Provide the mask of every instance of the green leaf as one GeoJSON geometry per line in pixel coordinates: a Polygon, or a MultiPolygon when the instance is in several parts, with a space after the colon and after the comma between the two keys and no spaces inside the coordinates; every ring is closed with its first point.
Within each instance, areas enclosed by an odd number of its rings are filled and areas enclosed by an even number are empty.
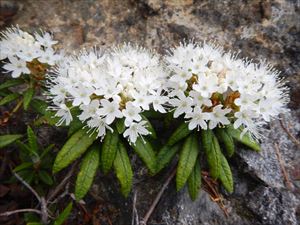
{"type": "Polygon", "coordinates": [[[119,139],[119,134],[116,132],[111,133],[113,132],[108,131],[105,136],[102,147],[101,156],[101,164],[104,174],[107,174],[111,168],[112,166],[117,152],[119,139]]]}
{"type": "Polygon", "coordinates": [[[142,119],[147,122],[146,125],[147,130],[150,132],[150,136],[155,139],[157,138],[156,132],[155,131],[151,123],[147,118],[147,116],[146,118],[143,114],[142,116],[142,119]]]}
{"type": "Polygon", "coordinates": [[[241,135],[242,131],[238,129],[234,129],[232,126],[228,126],[226,129],[227,133],[231,136],[237,141],[252,149],[257,152],[261,151],[261,147],[260,147],[259,143],[256,142],[249,134],[249,133],[244,134],[242,138],[241,139],[241,135]]]}
{"type": "Polygon", "coordinates": [[[183,186],[184,186],[190,175],[193,169],[197,159],[198,153],[198,143],[196,133],[195,135],[194,133],[189,136],[186,139],[183,145],[182,149],[180,153],[176,176],[176,188],[178,192],[183,186]]]}
{"type": "Polygon", "coordinates": [[[121,134],[124,132],[126,127],[125,126],[125,118],[120,118],[122,119],[117,119],[115,124],[117,129],[118,133],[121,134]]]}
{"type": "Polygon", "coordinates": [[[233,179],[231,170],[229,165],[224,155],[222,153],[221,156],[221,166],[220,177],[219,177],[225,189],[230,193],[234,192],[233,191],[233,179]]]}
{"type": "Polygon", "coordinates": [[[3,89],[5,90],[0,90],[0,96],[3,97],[7,96],[8,95],[13,93],[9,90],[7,89],[3,89]]]}
{"type": "Polygon", "coordinates": [[[81,128],[85,125],[77,118],[79,117],[73,117],[73,119],[69,126],[68,135],[69,136],[70,136],[80,129],[83,129],[81,128]]]}
{"type": "Polygon", "coordinates": [[[36,112],[42,115],[44,115],[50,112],[48,110],[47,112],[48,105],[45,101],[38,99],[33,99],[30,103],[32,109],[36,112]]]}
{"type": "Polygon", "coordinates": [[[193,201],[196,200],[197,197],[199,193],[201,186],[201,170],[199,160],[198,160],[195,165],[192,172],[189,177],[187,181],[188,185],[188,189],[190,197],[193,201]]]}
{"type": "Polygon", "coordinates": [[[92,144],[96,138],[96,134],[91,135],[87,133],[87,129],[81,129],[71,136],[67,142],[64,145],[58,154],[55,160],[53,168],[53,172],[55,173],[61,170],[66,167],[83,154],[92,144]]]}
{"type": "Polygon", "coordinates": [[[99,165],[100,150],[98,146],[99,145],[93,145],[93,146],[89,148],[83,159],[78,176],[77,177],[75,188],[75,197],[77,201],[81,200],[87,193],[91,186],[93,181],[96,174],[97,169],[99,165]]]}
{"type": "Polygon", "coordinates": [[[156,170],[156,158],[155,153],[149,141],[147,141],[144,137],[144,141],[142,138],[138,137],[135,143],[135,144],[130,143],[130,144],[134,150],[142,160],[144,162],[151,174],[155,174],[156,170]]]}
{"type": "Polygon", "coordinates": [[[10,79],[0,85],[0,90],[15,86],[22,84],[24,82],[20,79],[10,79]]]}
{"type": "Polygon", "coordinates": [[[29,146],[31,150],[31,152],[35,154],[36,156],[40,155],[38,153],[38,147],[37,138],[35,134],[29,125],[28,127],[27,125],[27,133],[29,146]]]}
{"type": "Polygon", "coordinates": [[[35,91],[34,88],[29,88],[24,92],[23,97],[23,102],[24,110],[27,110],[29,106],[35,91]]]}
{"type": "Polygon", "coordinates": [[[186,137],[191,133],[191,130],[188,129],[188,124],[183,122],[175,131],[168,140],[167,143],[167,145],[172,146],[186,137]]]}
{"type": "Polygon", "coordinates": [[[216,138],[211,130],[202,130],[201,135],[202,139],[202,143],[208,162],[211,176],[216,179],[217,178],[218,178],[220,174],[221,162],[221,152],[219,144],[217,138],[216,138]]]}
{"type": "Polygon", "coordinates": [[[125,146],[120,141],[118,149],[114,162],[114,167],[116,174],[121,186],[121,191],[124,196],[127,197],[131,190],[132,184],[133,173],[130,162],[125,146]]]}
{"type": "Polygon", "coordinates": [[[33,166],[33,163],[31,162],[26,162],[22,163],[13,169],[14,172],[18,172],[22,170],[27,169],[33,166]]]}
{"type": "Polygon", "coordinates": [[[0,106],[7,104],[13,101],[19,97],[19,94],[17,93],[14,93],[10,94],[6,96],[0,100],[0,106]]]}
{"type": "Polygon", "coordinates": [[[13,143],[17,140],[21,138],[24,135],[16,134],[10,134],[8,135],[1,135],[0,138],[0,148],[6,147],[7,146],[13,143]]]}
{"type": "Polygon", "coordinates": [[[49,152],[49,151],[53,149],[55,145],[53,144],[51,144],[45,148],[42,153],[40,157],[42,160],[49,152]]]}
{"type": "Polygon", "coordinates": [[[71,201],[64,210],[60,214],[56,219],[57,220],[55,220],[53,225],[61,225],[65,222],[72,210],[73,205],[71,201]]]}
{"type": "Polygon", "coordinates": [[[166,144],[163,148],[162,147],[158,153],[157,157],[156,168],[156,173],[160,172],[173,158],[178,151],[180,146],[179,144],[178,144],[171,147],[167,145],[166,144]]]}
{"type": "Polygon", "coordinates": [[[234,153],[235,148],[233,138],[228,134],[224,128],[216,128],[215,131],[216,131],[216,135],[221,144],[223,144],[224,147],[228,156],[231,157],[234,153]]]}
{"type": "Polygon", "coordinates": [[[44,170],[40,170],[42,171],[39,171],[38,175],[41,180],[42,181],[46,184],[50,186],[53,184],[53,180],[51,176],[50,177],[49,173],[44,170]]]}

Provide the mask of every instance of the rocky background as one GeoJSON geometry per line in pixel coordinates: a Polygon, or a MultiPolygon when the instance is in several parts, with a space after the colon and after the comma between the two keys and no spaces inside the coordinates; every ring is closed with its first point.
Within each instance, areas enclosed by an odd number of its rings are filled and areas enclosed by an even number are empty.
{"type": "MultiPolygon", "coordinates": [[[[3,28],[11,24],[18,24],[22,29],[33,30],[40,28],[54,32],[56,37],[60,42],[60,47],[77,51],[83,47],[99,46],[104,48],[112,45],[130,41],[156,50],[161,53],[185,39],[214,42],[229,50],[240,51],[240,55],[255,60],[265,58],[281,71],[291,90],[290,114],[282,116],[282,120],[272,122],[265,134],[266,138],[262,144],[263,152],[256,153],[239,148],[236,155],[230,161],[234,175],[235,185],[235,192],[229,196],[223,189],[216,197],[205,184],[198,199],[193,203],[189,198],[185,189],[176,194],[174,182],[170,184],[147,224],[172,225],[211,225],[215,224],[230,225],[258,225],[262,224],[275,225],[297,225],[300,220],[300,66],[300,0],[294,0],[203,0],[36,0],[0,0],[0,27],[3,28]]],[[[147,177],[145,169],[141,169],[139,159],[133,159],[136,169],[134,190],[128,199],[122,198],[118,191],[118,185],[113,174],[105,177],[99,174],[85,204],[86,209],[94,212],[93,217],[87,224],[106,224],[123,225],[136,224],[135,218],[142,219],[170,172],[170,167],[155,177],[147,177]]],[[[84,224],[85,214],[78,210],[72,214],[68,224],[84,224]]],[[[40,136],[44,135],[46,131],[41,131],[40,136]]]]}

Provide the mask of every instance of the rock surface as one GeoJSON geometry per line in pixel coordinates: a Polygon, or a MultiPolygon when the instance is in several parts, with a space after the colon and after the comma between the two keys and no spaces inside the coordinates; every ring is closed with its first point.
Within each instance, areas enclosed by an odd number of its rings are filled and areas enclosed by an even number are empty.
{"type": "MultiPolygon", "coordinates": [[[[30,30],[41,28],[53,31],[63,47],[77,51],[83,47],[99,46],[106,47],[126,41],[138,43],[163,53],[183,39],[189,39],[213,41],[221,45],[226,49],[241,50],[241,55],[256,59],[265,58],[281,71],[291,90],[291,115],[284,115],[283,125],[299,140],[300,128],[300,18],[300,2],[295,0],[266,0],[240,1],[228,0],[224,1],[210,0],[118,0],[50,0],[46,1],[28,0],[0,0],[0,9],[6,8],[6,18],[0,16],[0,26],[4,27],[9,24],[18,24],[22,28],[30,30]]],[[[295,225],[299,223],[300,209],[299,205],[300,191],[300,148],[285,131],[279,121],[274,121],[270,126],[262,145],[263,150],[260,154],[239,148],[236,155],[231,161],[235,183],[235,192],[230,195],[223,191],[224,205],[228,212],[227,218],[217,203],[211,201],[209,194],[203,191],[195,202],[189,200],[186,189],[176,194],[173,182],[168,188],[151,218],[148,224],[174,225],[189,224],[195,225],[234,224],[242,225],[265,224],[271,225],[288,224],[295,225]],[[282,174],[285,167],[286,174],[282,174]]],[[[137,171],[134,190],[129,199],[123,199],[118,192],[118,185],[112,175],[107,178],[99,174],[87,203],[105,202],[103,214],[110,216],[113,223],[123,225],[132,224],[132,212],[134,193],[137,197],[136,208],[140,218],[144,215],[168,175],[167,170],[159,176],[148,178],[145,171],[140,169],[140,161],[134,159],[137,171]]],[[[109,224],[107,220],[100,224],[109,224]]]]}

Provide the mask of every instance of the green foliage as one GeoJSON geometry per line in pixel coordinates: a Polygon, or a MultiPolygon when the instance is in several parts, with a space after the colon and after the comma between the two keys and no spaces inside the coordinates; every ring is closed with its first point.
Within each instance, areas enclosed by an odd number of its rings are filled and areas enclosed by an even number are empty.
{"type": "Polygon", "coordinates": [[[38,144],[37,137],[34,132],[29,125],[27,128],[27,142],[22,142],[17,139],[15,143],[17,144],[19,151],[19,156],[21,163],[12,170],[17,173],[26,181],[30,184],[33,183],[36,185],[45,185],[50,186],[54,183],[52,175],[50,173],[53,161],[52,154],[49,154],[55,145],[51,144],[45,148],[41,148],[38,144]]]}
{"type": "Polygon", "coordinates": [[[66,220],[70,214],[72,210],[73,204],[71,201],[67,206],[60,214],[56,219],[57,220],[55,220],[53,225],[62,225],[66,220]]]}
{"type": "Polygon", "coordinates": [[[219,177],[221,165],[221,152],[219,144],[217,139],[211,130],[202,130],[201,132],[202,142],[203,148],[205,152],[209,167],[211,176],[216,179],[217,178],[219,177]]]}
{"type": "Polygon", "coordinates": [[[72,135],[64,145],[57,155],[53,166],[53,171],[54,173],[58,172],[69,165],[75,160],[81,156],[93,143],[96,138],[96,134],[92,134],[92,135],[88,134],[86,129],[81,129],[76,132],[76,133],[72,135]]]}
{"type": "Polygon", "coordinates": [[[216,128],[216,132],[215,132],[218,139],[222,145],[225,149],[228,156],[231,157],[234,153],[235,148],[234,143],[232,136],[229,135],[224,128],[216,128]]]}
{"type": "Polygon", "coordinates": [[[6,81],[0,85],[0,90],[6,89],[12,87],[22,84],[24,81],[21,79],[10,79],[6,81]]]}
{"type": "Polygon", "coordinates": [[[13,143],[17,140],[21,138],[24,135],[16,134],[10,134],[6,135],[1,135],[0,138],[0,148],[3,148],[13,143]]]}
{"type": "Polygon", "coordinates": [[[223,185],[228,192],[231,193],[233,192],[233,179],[230,167],[224,155],[222,153],[221,155],[221,164],[220,177],[219,177],[223,185]]]}
{"type": "Polygon", "coordinates": [[[241,135],[242,131],[238,129],[234,129],[233,126],[228,126],[226,130],[227,132],[232,138],[253,150],[259,152],[261,149],[260,145],[249,135],[249,133],[244,134],[242,138],[241,135]]]}
{"type": "Polygon", "coordinates": [[[192,131],[188,129],[188,124],[183,122],[175,131],[168,140],[167,143],[168,146],[172,146],[178,142],[182,140],[189,135],[192,131]]]}
{"type": "Polygon", "coordinates": [[[157,155],[156,160],[156,173],[160,172],[173,158],[178,151],[181,145],[177,144],[171,147],[167,145],[161,148],[157,155]]]}
{"type": "Polygon", "coordinates": [[[17,99],[20,95],[17,93],[12,93],[4,97],[0,100],[0,106],[7,104],[17,99]]]}
{"type": "Polygon", "coordinates": [[[28,88],[23,94],[23,104],[24,110],[27,110],[34,95],[35,90],[33,89],[35,88],[28,88]]]}
{"type": "Polygon", "coordinates": [[[131,145],[134,150],[142,160],[144,162],[151,174],[155,174],[156,170],[156,156],[154,151],[150,142],[145,139],[143,140],[142,138],[138,137],[135,143],[136,144],[131,144],[131,145]]]}
{"type": "Polygon", "coordinates": [[[120,118],[122,119],[117,119],[115,123],[118,133],[121,134],[125,131],[126,127],[125,126],[125,118],[120,118]]]}
{"type": "Polygon", "coordinates": [[[112,166],[117,152],[119,139],[119,134],[116,132],[111,133],[113,132],[108,131],[104,139],[102,147],[101,156],[101,163],[102,169],[105,174],[108,173],[112,166]]]}
{"type": "Polygon", "coordinates": [[[189,177],[192,172],[193,169],[196,162],[199,151],[198,149],[199,145],[198,144],[197,135],[194,133],[187,137],[184,143],[180,154],[179,159],[176,176],[176,189],[179,190],[184,186],[189,177]]]}
{"type": "Polygon", "coordinates": [[[196,162],[192,172],[189,177],[187,181],[188,185],[188,190],[190,197],[193,201],[196,200],[197,197],[199,193],[201,186],[201,170],[199,160],[196,161],[198,162],[196,162]]]}
{"type": "Polygon", "coordinates": [[[99,160],[100,152],[99,146],[95,145],[93,145],[93,146],[89,148],[87,152],[83,158],[79,173],[77,177],[75,188],[75,197],[77,201],[81,200],[86,194],[90,188],[91,186],[99,164],[99,160]]]}
{"type": "Polygon", "coordinates": [[[129,157],[128,157],[126,149],[122,142],[119,142],[119,146],[117,152],[114,162],[114,169],[117,177],[120,183],[121,187],[121,192],[126,198],[130,192],[132,184],[133,172],[131,166],[129,157]]]}

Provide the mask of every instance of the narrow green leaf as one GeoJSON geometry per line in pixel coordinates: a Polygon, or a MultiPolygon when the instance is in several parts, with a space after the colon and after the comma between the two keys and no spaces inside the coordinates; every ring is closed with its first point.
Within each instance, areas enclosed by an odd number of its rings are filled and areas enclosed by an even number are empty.
{"type": "Polygon", "coordinates": [[[32,99],[32,101],[30,103],[31,108],[36,112],[42,115],[44,115],[48,113],[50,111],[47,111],[48,105],[45,101],[38,99],[32,99]]]}
{"type": "Polygon", "coordinates": [[[93,145],[88,151],[85,155],[82,162],[79,173],[77,177],[75,188],[75,197],[77,201],[81,200],[86,194],[90,188],[96,174],[97,169],[99,165],[100,150],[98,145],[93,145]]]}
{"type": "Polygon", "coordinates": [[[118,134],[122,134],[125,130],[126,126],[125,128],[125,118],[120,118],[122,119],[117,119],[115,124],[118,132],[120,133],[118,134]]]}
{"type": "Polygon", "coordinates": [[[56,219],[57,220],[55,220],[53,225],[62,225],[67,219],[72,210],[73,205],[71,201],[64,210],[60,214],[56,219]]]}
{"type": "Polygon", "coordinates": [[[168,140],[167,143],[167,145],[172,146],[186,137],[191,133],[191,130],[188,129],[188,124],[183,122],[175,131],[168,140]]]}
{"type": "Polygon", "coordinates": [[[33,166],[33,163],[31,162],[25,162],[23,163],[22,163],[13,169],[13,171],[17,173],[18,172],[25,169],[29,168],[33,166]]]}
{"type": "Polygon", "coordinates": [[[147,118],[147,116],[146,118],[143,114],[142,116],[142,119],[146,121],[147,122],[146,125],[147,130],[151,133],[149,134],[152,138],[156,139],[157,137],[156,133],[151,123],[147,118]]]}
{"type": "Polygon", "coordinates": [[[151,174],[155,174],[156,170],[156,158],[155,153],[151,144],[151,143],[144,138],[144,141],[142,138],[138,137],[135,143],[135,144],[130,143],[131,146],[138,155],[140,157],[147,167],[151,174]]]}
{"type": "Polygon", "coordinates": [[[114,167],[116,174],[121,186],[121,193],[126,197],[127,197],[131,190],[132,184],[133,173],[130,162],[125,146],[120,141],[118,149],[114,162],[114,167]]]}
{"type": "Polygon", "coordinates": [[[29,88],[24,92],[23,97],[23,102],[24,110],[27,110],[29,106],[35,91],[34,88],[29,88]]]}
{"type": "Polygon", "coordinates": [[[10,134],[8,135],[1,135],[0,138],[0,148],[6,147],[7,146],[13,143],[17,140],[21,138],[24,135],[16,134],[10,134]]]}
{"type": "Polygon", "coordinates": [[[119,139],[119,134],[116,132],[111,133],[113,132],[108,131],[106,134],[106,135],[103,142],[101,154],[101,164],[104,174],[108,173],[112,166],[117,152],[119,139]]]}
{"type": "Polygon", "coordinates": [[[38,222],[30,222],[26,223],[26,225],[44,225],[42,223],[38,222]]]}
{"type": "Polygon", "coordinates": [[[234,153],[235,148],[233,138],[228,134],[224,128],[216,128],[215,131],[216,131],[216,135],[218,138],[218,139],[220,142],[224,147],[228,156],[231,157],[234,153]]]}
{"type": "Polygon", "coordinates": [[[73,119],[69,126],[68,135],[69,136],[70,136],[80,129],[83,129],[81,128],[85,125],[77,118],[79,117],[73,117],[73,119]]]}
{"type": "Polygon", "coordinates": [[[66,167],[83,154],[92,144],[96,138],[96,134],[91,135],[87,133],[87,129],[81,129],[71,136],[67,142],[64,145],[58,154],[55,160],[53,168],[53,172],[55,173],[61,170],[66,167]]]}
{"type": "Polygon", "coordinates": [[[233,179],[231,170],[229,165],[224,155],[222,153],[221,156],[221,166],[220,177],[219,177],[225,189],[230,193],[234,192],[233,191],[233,179]]]}
{"type": "Polygon", "coordinates": [[[171,147],[167,145],[166,144],[163,148],[162,147],[158,153],[157,158],[156,169],[156,173],[160,172],[173,158],[178,151],[180,146],[179,144],[178,144],[171,147]]]}
{"type": "Polygon", "coordinates": [[[32,152],[37,156],[39,155],[38,152],[38,147],[37,138],[35,134],[29,125],[27,128],[27,133],[29,146],[32,152]]]}
{"type": "Polygon", "coordinates": [[[51,144],[44,149],[43,150],[42,155],[41,153],[40,157],[42,160],[49,152],[49,151],[53,149],[55,145],[53,144],[51,144]]]}
{"type": "Polygon", "coordinates": [[[182,149],[180,153],[179,159],[176,176],[176,188],[178,192],[183,186],[184,186],[192,171],[196,162],[199,151],[198,152],[198,147],[199,147],[196,134],[195,135],[194,133],[189,136],[188,136],[183,145],[182,149]]]}
{"type": "Polygon", "coordinates": [[[53,184],[53,180],[51,176],[50,177],[49,173],[44,170],[40,170],[42,171],[39,171],[38,175],[41,180],[46,184],[50,186],[53,184]]]}
{"type": "Polygon", "coordinates": [[[195,165],[192,172],[189,177],[187,181],[188,185],[188,189],[190,197],[193,201],[196,200],[197,197],[199,193],[201,186],[201,170],[199,160],[198,160],[195,165]]]}
{"type": "Polygon", "coordinates": [[[3,97],[7,96],[8,95],[13,93],[11,91],[7,89],[2,89],[4,90],[0,90],[0,96],[3,97]]]}
{"type": "Polygon", "coordinates": [[[242,138],[241,139],[241,135],[242,131],[238,129],[234,129],[232,126],[228,126],[226,129],[227,133],[231,136],[237,141],[247,146],[255,151],[259,152],[261,149],[260,145],[249,135],[249,133],[244,134],[242,138]]]}
{"type": "Polygon", "coordinates": [[[19,85],[23,83],[24,82],[20,79],[10,79],[0,85],[0,90],[11,87],[19,85]]]}
{"type": "Polygon", "coordinates": [[[7,104],[15,100],[19,97],[19,94],[17,93],[14,93],[10,94],[6,96],[0,100],[0,106],[7,104]]]}
{"type": "Polygon", "coordinates": [[[208,162],[211,176],[216,179],[217,178],[218,178],[220,174],[221,162],[221,152],[219,144],[217,138],[216,138],[211,130],[203,130],[201,131],[202,143],[208,162]]]}

